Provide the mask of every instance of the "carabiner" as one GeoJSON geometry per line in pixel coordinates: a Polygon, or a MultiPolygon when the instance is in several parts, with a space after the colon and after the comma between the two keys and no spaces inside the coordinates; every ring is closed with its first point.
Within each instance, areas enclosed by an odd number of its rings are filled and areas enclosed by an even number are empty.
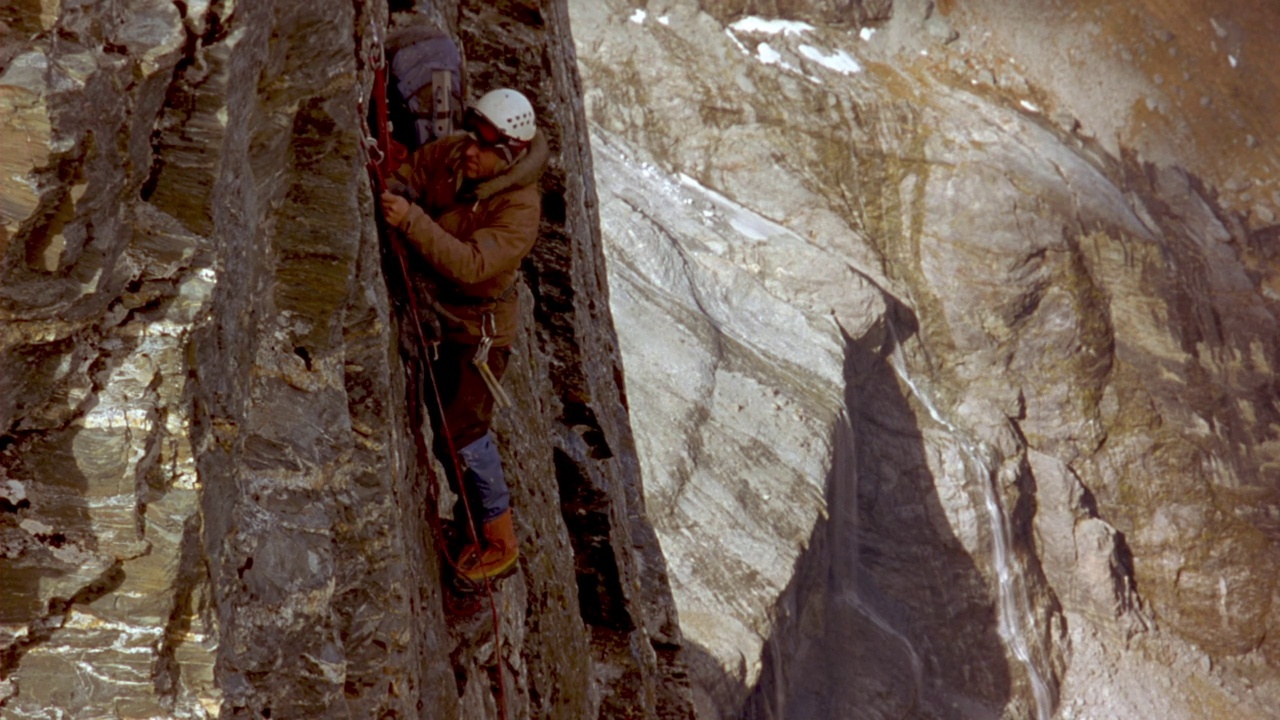
{"type": "Polygon", "coordinates": [[[492,346],[492,338],[486,335],[481,340],[472,361],[476,366],[487,365],[487,358],[492,346]]]}
{"type": "Polygon", "coordinates": [[[371,136],[366,136],[363,141],[364,146],[373,164],[379,166],[383,165],[386,160],[386,156],[382,151],[377,140],[371,136]]]}

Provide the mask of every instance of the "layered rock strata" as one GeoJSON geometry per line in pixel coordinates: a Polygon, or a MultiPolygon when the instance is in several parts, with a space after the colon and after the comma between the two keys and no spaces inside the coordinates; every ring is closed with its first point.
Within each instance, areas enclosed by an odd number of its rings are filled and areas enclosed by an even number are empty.
{"type": "Polygon", "coordinates": [[[493,717],[502,698],[511,717],[684,717],[689,705],[662,559],[645,517],[608,304],[572,42],[563,3],[421,3],[417,7],[358,2],[126,2],[92,4],[17,3],[0,10],[0,487],[0,706],[8,717],[493,717]],[[523,338],[507,384],[518,406],[499,420],[525,550],[520,574],[499,584],[500,645],[484,621],[446,618],[429,499],[441,471],[415,452],[415,430],[405,388],[418,350],[396,339],[404,328],[387,289],[362,146],[372,59],[389,23],[432,23],[459,36],[467,50],[472,86],[513,85],[530,90],[557,155],[546,181],[544,239],[528,267],[523,338]]]}
{"type": "Polygon", "coordinates": [[[1279,693],[1277,647],[1280,486],[1275,375],[1280,344],[1274,252],[1277,130],[1270,84],[1247,60],[1273,44],[1280,17],[1257,2],[1207,18],[1189,4],[1112,4],[898,2],[887,21],[829,17],[830,3],[731,4],[571,2],[593,131],[614,301],[651,512],[667,555],[684,629],[692,644],[700,717],[1272,717],[1279,693]],[[1252,66],[1257,84],[1229,70],[1252,66]]]}

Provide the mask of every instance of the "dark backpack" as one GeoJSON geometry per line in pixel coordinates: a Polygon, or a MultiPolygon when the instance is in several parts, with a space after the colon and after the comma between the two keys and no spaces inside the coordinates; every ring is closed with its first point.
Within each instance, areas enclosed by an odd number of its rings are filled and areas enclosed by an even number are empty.
{"type": "Polygon", "coordinates": [[[445,33],[430,27],[419,26],[397,30],[388,37],[386,45],[388,54],[388,115],[392,125],[392,137],[411,152],[435,139],[452,133],[461,124],[463,105],[463,64],[461,52],[456,42],[445,33]]]}

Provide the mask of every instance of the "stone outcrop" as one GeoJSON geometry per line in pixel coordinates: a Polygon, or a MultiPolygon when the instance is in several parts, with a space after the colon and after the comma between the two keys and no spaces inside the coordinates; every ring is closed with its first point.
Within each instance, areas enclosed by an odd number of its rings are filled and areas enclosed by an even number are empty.
{"type": "Polygon", "coordinates": [[[891,17],[893,4],[891,0],[703,0],[697,4],[704,12],[726,23],[748,16],[761,16],[773,18],[784,18],[829,24],[835,26],[855,26],[872,22],[883,22],[891,17]]]}
{"type": "Polygon", "coordinates": [[[575,57],[564,3],[462,2],[385,3],[126,0],[112,3],[18,2],[0,9],[0,594],[0,707],[6,717],[493,717],[502,697],[511,717],[687,717],[690,705],[664,563],[645,515],[608,301],[575,57]],[[524,542],[520,574],[499,584],[500,646],[483,616],[446,618],[431,499],[442,472],[417,452],[413,409],[417,348],[396,342],[403,325],[387,287],[362,147],[373,56],[389,24],[434,23],[463,40],[473,88],[510,84],[530,90],[557,155],[545,181],[544,239],[527,267],[524,331],[507,385],[518,405],[498,422],[524,542]]]}
{"type": "Polygon", "coordinates": [[[651,514],[670,562],[672,587],[690,645],[700,717],[1272,717],[1280,694],[1278,550],[1280,417],[1275,382],[1280,341],[1273,241],[1279,204],[1273,82],[1257,59],[1273,54],[1280,17],[1264,3],[1245,3],[1210,19],[1189,3],[1104,3],[1068,9],[1049,3],[897,2],[886,21],[850,26],[826,16],[831,4],[650,2],[641,14],[627,2],[571,2],[593,132],[613,295],[651,514]]]}

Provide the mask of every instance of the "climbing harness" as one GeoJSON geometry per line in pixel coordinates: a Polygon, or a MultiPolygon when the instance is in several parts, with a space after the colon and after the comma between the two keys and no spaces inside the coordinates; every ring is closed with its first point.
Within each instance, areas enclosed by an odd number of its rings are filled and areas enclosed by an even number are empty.
{"type": "MultiPolygon", "coordinates": [[[[379,204],[381,194],[388,186],[388,178],[395,166],[387,106],[387,67],[382,40],[375,23],[370,21],[374,45],[367,63],[374,73],[373,104],[376,133],[369,127],[363,100],[358,103],[364,133],[363,146],[366,152],[368,169],[375,192],[375,207],[379,204]]],[[[405,306],[420,349],[438,353],[438,340],[426,338],[402,238],[391,232],[380,210],[375,213],[375,221],[380,238],[391,248],[404,290],[405,306]]],[[[425,374],[428,378],[435,410],[466,515],[466,525],[471,540],[479,548],[481,544],[470,505],[463,470],[444,415],[444,407],[432,360],[419,358],[418,378],[425,374]]],[[[494,655],[498,687],[495,696],[499,717],[506,720],[508,716],[505,694],[506,683],[501,652],[500,620],[490,578],[485,575],[483,588],[490,608],[494,635],[494,655]]],[[[431,507],[428,518],[436,544],[453,570],[455,577],[460,577],[457,566],[450,554],[436,509],[438,493],[429,489],[431,507]]],[[[414,434],[420,456],[431,452],[421,433],[420,423],[415,423],[414,434]]],[[[487,366],[487,346],[481,373],[487,385],[500,389],[487,366]]],[[[411,378],[419,408],[424,405],[423,388],[411,378]]],[[[486,334],[481,345],[491,345],[492,339],[486,334]]],[[[431,298],[431,303],[437,312],[444,310],[431,298]]],[[[503,392],[508,407],[510,401],[503,392]]]]}
{"type": "Polygon", "coordinates": [[[511,408],[513,404],[510,398],[501,385],[488,364],[488,356],[493,343],[494,323],[494,317],[492,313],[485,313],[481,321],[482,333],[482,339],[472,360],[494,399],[497,406],[502,409],[511,408]]]}

